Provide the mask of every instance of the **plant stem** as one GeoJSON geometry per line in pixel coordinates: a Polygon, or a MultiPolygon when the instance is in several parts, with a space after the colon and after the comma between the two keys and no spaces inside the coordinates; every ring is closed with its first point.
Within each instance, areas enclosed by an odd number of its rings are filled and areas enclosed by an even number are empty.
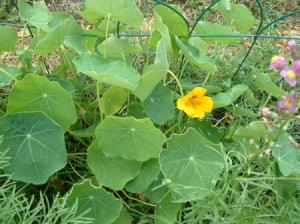
{"type": "Polygon", "coordinates": [[[99,81],[97,81],[97,100],[100,116],[100,121],[104,120],[103,119],[103,115],[101,111],[100,102],[100,92],[102,85],[103,84],[99,81]]]}

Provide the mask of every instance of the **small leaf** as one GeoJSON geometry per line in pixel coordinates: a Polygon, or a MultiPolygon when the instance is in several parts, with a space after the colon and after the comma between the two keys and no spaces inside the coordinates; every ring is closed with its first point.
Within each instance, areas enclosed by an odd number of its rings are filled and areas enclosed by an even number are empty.
{"type": "Polygon", "coordinates": [[[172,195],[169,193],[160,201],[156,204],[155,209],[155,224],[164,224],[177,223],[177,215],[181,207],[181,203],[174,203],[173,200],[172,195]]]}
{"type": "Polygon", "coordinates": [[[149,96],[144,100],[142,104],[144,107],[147,114],[151,119],[154,123],[161,125],[165,124],[168,120],[170,120],[174,117],[175,113],[175,107],[173,101],[173,94],[171,90],[170,90],[166,87],[160,84],[158,84],[149,96]]]}
{"type": "Polygon", "coordinates": [[[21,19],[38,28],[42,28],[44,30],[49,30],[48,26],[47,25],[51,20],[51,13],[48,9],[44,1],[38,1],[33,4],[33,7],[29,5],[26,1],[27,0],[20,0],[18,4],[19,11],[21,19]]]}
{"type": "Polygon", "coordinates": [[[0,88],[4,87],[10,84],[13,79],[14,78],[21,74],[21,72],[17,67],[11,66],[0,66],[0,88]]]}
{"type": "Polygon", "coordinates": [[[67,198],[67,206],[72,207],[75,202],[78,201],[78,209],[76,210],[76,214],[80,214],[84,212],[89,211],[83,216],[95,219],[92,223],[97,224],[110,224],[116,220],[119,216],[122,209],[122,202],[118,199],[115,198],[113,194],[109,193],[103,189],[98,187],[93,186],[90,179],[88,179],[83,182],[79,184],[74,184],[67,198]]]}
{"type": "Polygon", "coordinates": [[[5,27],[0,27],[0,53],[5,52],[10,52],[15,50],[15,48],[18,38],[18,34],[13,30],[9,28],[5,27]]]}
{"type": "Polygon", "coordinates": [[[142,192],[152,203],[156,203],[163,199],[170,191],[166,184],[164,182],[163,178],[164,178],[162,173],[160,173],[157,179],[150,184],[148,188],[144,191],[142,192]]]}
{"type": "Polygon", "coordinates": [[[98,144],[98,141],[94,141],[90,146],[87,153],[87,163],[89,167],[95,175],[96,178],[99,184],[110,188],[114,190],[121,190],[129,180],[131,180],[136,177],[139,173],[142,165],[142,163],[135,160],[126,160],[120,157],[110,157],[103,153],[101,149],[98,144]]]}
{"type": "Polygon", "coordinates": [[[127,67],[123,62],[106,59],[98,55],[90,53],[84,53],[77,57],[73,61],[79,71],[101,82],[107,83],[113,85],[119,86],[131,90],[133,90],[138,86],[139,74],[134,68],[127,67]]]}
{"type": "Polygon", "coordinates": [[[214,187],[224,166],[224,157],[222,147],[221,145],[214,144],[206,140],[199,132],[192,128],[190,128],[185,134],[179,135],[174,135],[167,141],[168,149],[161,152],[160,159],[161,169],[164,175],[166,184],[170,187],[174,200],[178,202],[183,202],[200,199],[210,195],[214,193],[214,187]]]}
{"type": "Polygon", "coordinates": [[[25,113],[16,113],[7,115],[0,117],[0,136],[4,136],[0,144],[0,150],[9,149],[6,156],[11,158],[10,160],[10,164],[3,169],[6,174],[12,174],[12,179],[35,184],[44,184],[52,174],[63,168],[66,164],[67,157],[62,129],[48,117],[48,116],[41,112],[27,112],[25,113]]]}
{"type": "Polygon", "coordinates": [[[199,21],[195,29],[195,32],[198,34],[205,34],[214,35],[216,36],[208,37],[202,37],[203,40],[207,42],[211,42],[217,44],[235,43],[239,43],[241,42],[241,38],[239,37],[217,37],[218,35],[222,36],[223,35],[236,35],[229,27],[219,24],[212,23],[205,21],[199,21]]]}
{"type": "Polygon", "coordinates": [[[279,135],[279,137],[273,147],[272,154],[277,160],[279,167],[280,172],[285,176],[288,176],[294,173],[300,174],[300,151],[295,148],[295,143],[291,136],[285,132],[284,132],[279,135]]]}
{"type": "Polygon", "coordinates": [[[131,0],[100,0],[102,1],[96,0],[85,0],[85,9],[82,14],[87,20],[94,23],[103,18],[109,18],[126,24],[137,28],[142,25],[143,19],[143,15],[135,3],[131,0]],[[88,17],[85,15],[89,15],[88,17]],[[98,19],[97,17],[98,14],[98,19]]]}
{"type": "Polygon", "coordinates": [[[41,111],[45,113],[58,124],[62,127],[64,131],[67,131],[72,124],[76,122],[77,116],[76,109],[72,97],[66,90],[62,88],[58,82],[51,81],[44,77],[30,74],[25,76],[22,80],[15,84],[11,90],[9,96],[7,110],[7,114],[18,112],[35,111],[41,111]]]}
{"type": "Polygon", "coordinates": [[[160,166],[158,160],[159,159],[151,159],[143,163],[142,167],[138,176],[128,182],[125,187],[127,191],[134,193],[137,193],[145,191],[150,184],[157,178],[160,171],[160,166]]]}
{"type": "Polygon", "coordinates": [[[214,104],[214,109],[227,106],[231,104],[239,98],[248,88],[248,86],[242,85],[236,85],[229,89],[225,92],[223,93],[219,93],[212,97],[214,104]]]}
{"type": "Polygon", "coordinates": [[[233,134],[233,138],[257,138],[262,137],[265,133],[267,129],[265,125],[262,121],[254,121],[250,123],[250,124],[245,127],[238,127],[233,134]]]}
{"type": "Polygon", "coordinates": [[[255,81],[255,85],[262,90],[278,98],[278,97],[282,97],[285,93],[285,91],[276,85],[272,82],[270,76],[267,74],[260,73],[256,75],[255,81]]]}
{"type": "Polygon", "coordinates": [[[248,33],[252,27],[256,24],[256,21],[251,12],[245,5],[241,4],[230,4],[230,9],[222,7],[222,5],[218,5],[217,9],[226,19],[229,23],[236,27],[241,33],[248,33]]]}
{"type": "Polygon", "coordinates": [[[132,160],[145,161],[151,158],[158,158],[159,154],[162,149],[162,145],[165,141],[165,137],[160,130],[154,127],[152,122],[148,119],[142,119],[138,120],[131,117],[127,117],[123,118],[119,117],[108,117],[102,121],[96,129],[96,135],[99,142],[99,146],[106,155],[113,157],[119,156],[125,159],[132,160]]]}
{"type": "Polygon", "coordinates": [[[128,94],[126,90],[120,87],[114,86],[112,87],[110,87],[103,95],[100,100],[100,108],[101,112],[105,114],[107,116],[116,114],[122,107],[126,101],[128,97],[128,94]]]}
{"type": "Polygon", "coordinates": [[[132,53],[140,53],[142,50],[141,46],[138,44],[133,44],[127,39],[118,39],[117,37],[113,36],[111,36],[100,44],[98,47],[99,52],[103,55],[105,55],[108,57],[117,57],[122,58],[132,53]]]}
{"type": "Polygon", "coordinates": [[[176,35],[175,39],[178,45],[189,62],[200,67],[202,69],[209,73],[214,73],[217,69],[216,70],[216,66],[214,63],[209,57],[205,56],[199,56],[199,52],[197,51],[195,51],[194,47],[189,44],[190,43],[186,42],[181,41],[176,35]]]}

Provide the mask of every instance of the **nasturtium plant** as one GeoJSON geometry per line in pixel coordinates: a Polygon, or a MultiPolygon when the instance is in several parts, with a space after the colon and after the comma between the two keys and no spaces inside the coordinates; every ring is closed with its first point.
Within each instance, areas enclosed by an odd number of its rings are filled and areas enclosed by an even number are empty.
{"type": "Polygon", "coordinates": [[[7,149],[9,149],[6,155],[10,158],[8,166],[4,168],[4,172],[12,175],[12,179],[35,184],[42,184],[46,182],[50,176],[65,166],[67,161],[67,155],[64,140],[63,132],[60,126],[59,126],[45,114],[41,112],[25,112],[21,113],[14,113],[0,117],[0,136],[4,136],[0,144],[0,149],[3,153],[7,149]]]}
{"type": "Polygon", "coordinates": [[[118,156],[128,160],[137,160],[143,162],[149,159],[154,158],[158,158],[165,140],[165,136],[163,134],[159,129],[155,128],[152,122],[148,119],[136,119],[132,117],[126,117],[126,118],[110,116],[103,120],[96,129],[96,136],[99,143],[99,146],[105,154],[109,156],[114,157],[118,156]]]}
{"type": "Polygon", "coordinates": [[[11,84],[12,80],[17,80],[16,77],[21,74],[20,70],[16,67],[12,66],[0,66],[0,88],[7,86],[11,84]]]}
{"type": "Polygon", "coordinates": [[[9,97],[7,109],[7,114],[11,114],[16,112],[39,111],[43,112],[46,114],[58,124],[61,126],[64,131],[67,131],[73,123],[75,123],[77,119],[77,115],[74,103],[72,97],[66,90],[62,88],[58,82],[48,80],[46,77],[39,76],[31,74],[28,74],[20,81],[14,85],[10,92],[9,97]]]}
{"type": "Polygon", "coordinates": [[[199,199],[213,194],[214,187],[223,169],[225,160],[224,159],[224,154],[222,145],[218,144],[214,144],[205,139],[201,134],[191,127],[185,134],[177,135],[173,135],[167,142],[167,150],[162,151],[160,158],[161,169],[164,175],[166,184],[170,187],[174,201],[181,202],[192,200],[199,199]]]}

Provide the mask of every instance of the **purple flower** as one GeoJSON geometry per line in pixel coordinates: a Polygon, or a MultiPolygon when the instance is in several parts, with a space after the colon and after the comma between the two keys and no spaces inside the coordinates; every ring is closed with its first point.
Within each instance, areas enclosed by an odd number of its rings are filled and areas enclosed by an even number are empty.
{"type": "Polygon", "coordinates": [[[278,102],[279,109],[280,108],[284,109],[291,113],[296,113],[296,109],[295,104],[296,100],[294,96],[290,94],[287,94],[284,99],[278,102]]]}
{"type": "Polygon", "coordinates": [[[299,77],[300,79],[300,60],[295,60],[292,64],[291,69],[292,67],[292,69],[295,73],[298,79],[299,77]]]}
{"type": "Polygon", "coordinates": [[[284,78],[289,84],[291,87],[295,87],[297,85],[297,81],[296,78],[297,78],[296,74],[294,70],[283,70],[280,72],[280,76],[284,78]]]}
{"type": "Polygon", "coordinates": [[[297,50],[297,44],[295,40],[290,40],[289,42],[288,40],[288,45],[291,51],[293,51],[297,50]]]}
{"type": "Polygon", "coordinates": [[[285,58],[281,56],[276,55],[272,57],[271,62],[269,66],[269,69],[273,70],[276,69],[284,69],[284,68],[286,64],[285,58]]]}

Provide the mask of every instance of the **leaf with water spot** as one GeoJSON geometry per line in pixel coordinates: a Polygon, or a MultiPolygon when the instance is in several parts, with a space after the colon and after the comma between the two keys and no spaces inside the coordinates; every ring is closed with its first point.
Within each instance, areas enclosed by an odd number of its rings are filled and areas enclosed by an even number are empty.
{"type": "Polygon", "coordinates": [[[214,187],[224,166],[224,154],[222,146],[219,144],[214,144],[206,140],[199,132],[192,128],[191,128],[184,134],[179,135],[175,134],[167,141],[167,150],[162,151],[160,158],[161,169],[164,175],[166,184],[170,187],[174,201],[183,202],[200,199],[210,195],[214,194],[214,187]]]}
{"type": "Polygon", "coordinates": [[[50,176],[62,168],[66,165],[67,156],[65,146],[63,132],[61,128],[46,115],[41,112],[28,112],[24,113],[16,113],[7,115],[0,117],[0,136],[4,136],[0,144],[0,151],[8,149],[6,156],[11,158],[8,166],[4,168],[4,173],[12,175],[12,179],[35,184],[42,184],[46,182],[50,176]]]}
{"type": "Polygon", "coordinates": [[[16,112],[35,111],[41,111],[45,113],[58,124],[62,127],[64,131],[67,131],[73,123],[75,123],[77,119],[77,115],[75,106],[71,95],[66,90],[62,88],[58,82],[48,80],[46,77],[44,77],[30,74],[25,76],[22,80],[15,84],[11,90],[9,96],[7,110],[7,114],[11,114],[16,112]]]}

